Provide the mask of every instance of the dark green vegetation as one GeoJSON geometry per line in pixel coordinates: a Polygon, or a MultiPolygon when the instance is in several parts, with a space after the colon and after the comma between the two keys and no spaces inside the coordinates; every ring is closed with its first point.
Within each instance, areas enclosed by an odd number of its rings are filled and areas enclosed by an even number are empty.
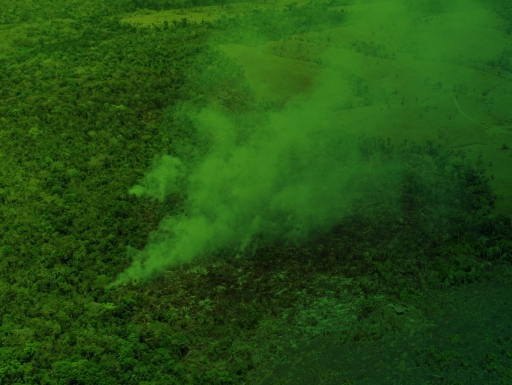
{"type": "Polygon", "coordinates": [[[139,9],[156,10],[155,11],[185,8],[197,6],[203,6],[236,3],[241,2],[236,0],[139,0],[112,0],[108,2],[103,2],[95,0],[89,0],[69,2],[57,2],[50,0],[43,0],[36,2],[29,0],[22,0],[14,2],[7,0],[1,0],[0,5],[2,12],[0,15],[0,25],[5,24],[15,24],[27,22],[45,21],[51,19],[66,18],[75,19],[94,16],[99,17],[112,16],[135,11],[139,9]]]}
{"type": "MultiPolygon", "coordinates": [[[[328,234],[320,234],[300,248],[277,245],[263,249],[250,259],[231,259],[229,250],[197,264],[174,269],[145,286],[108,290],[104,289],[127,265],[126,246],[142,249],[150,231],[154,230],[163,216],[179,209],[180,198],[162,203],[139,200],[126,192],[139,180],[156,154],[169,153],[193,161],[208,149],[186,118],[171,112],[185,102],[197,107],[212,103],[231,111],[257,116],[265,107],[255,105],[238,67],[204,43],[212,31],[229,31],[229,23],[195,25],[186,23],[166,27],[136,28],[121,24],[113,14],[134,9],[137,3],[119,1],[107,6],[81,1],[78,10],[39,2],[3,6],[3,24],[66,17],[72,20],[35,23],[16,43],[20,50],[8,51],[0,60],[0,384],[72,384],[79,385],[146,384],[239,384],[249,381],[251,371],[265,364],[265,355],[278,353],[276,347],[260,341],[278,339],[283,315],[294,316],[287,310],[300,300],[299,289],[330,291],[337,294],[347,290],[356,294],[386,293],[400,298],[421,297],[423,289],[461,285],[488,278],[489,267],[511,262],[512,247],[510,219],[492,215],[494,197],[480,164],[429,143],[392,145],[382,139],[361,139],[361,156],[369,162],[398,161],[408,166],[392,202],[379,200],[379,191],[354,204],[353,213],[328,234]],[[340,286],[335,279],[342,276],[354,279],[352,285],[340,286]],[[313,281],[319,276],[330,278],[324,283],[313,281]],[[87,18],[89,8],[96,10],[87,18]]],[[[298,31],[291,21],[286,29],[275,32],[278,38],[298,31]]],[[[270,35],[262,19],[251,15],[255,27],[270,35]]],[[[291,5],[289,20],[302,14],[291,5]]],[[[321,21],[340,21],[338,12],[321,21]]],[[[439,362],[438,352],[431,352],[434,361],[439,362]]]]}
{"type": "Polygon", "coordinates": [[[245,17],[223,18],[216,23],[216,27],[224,31],[235,30],[239,32],[234,35],[227,33],[222,36],[224,41],[256,43],[248,39],[242,31],[246,31],[252,39],[255,30],[263,41],[277,40],[287,36],[308,32],[320,30],[339,25],[345,20],[344,10],[330,10],[330,3],[312,2],[308,3],[301,7],[297,7],[297,1],[286,5],[282,13],[271,9],[254,9],[252,13],[245,17]]]}

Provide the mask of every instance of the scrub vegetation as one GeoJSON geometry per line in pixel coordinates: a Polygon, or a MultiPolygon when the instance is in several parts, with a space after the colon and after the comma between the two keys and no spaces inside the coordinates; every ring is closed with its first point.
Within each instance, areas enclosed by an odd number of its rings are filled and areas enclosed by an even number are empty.
{"type": "MultiPolygon", "coordinates": [[[[133,25],[120,21],[125,14],[139,10],[173,10],[201,6],[227,7],[231,2],[210,0],[160,1],[0,1],[0,45],[0,384],[90,385],[139,384],[221,385],[262,383],[277,358],[304,341],[325,335],[334,327],[344,331],[339,343],[378,340],[387,330],[383,327],[361,328],[370,313],[378,309],[377,295],[408,302],[420,301],[438,289],[456,288],[489,280],[512,259],[511,218],[493,212],[496,199],[482,158],[476,160],[434,143],[394,142],[387,138],[342,134],[331,128],[301,131],[291,139],[280,128],[284,119],[299,127],[318,117],[257,100],[239,65],[212,45],[214,41],[254,44],[344,25],[348,18],[343,8],[353,1],[290,3],[282,9],[251,10],[246,15],[196,23],[184,19],[147,26],[133,25]],[[186,258],[171,260],[166,256],[182,230],[190,235],[195,228],[182,224],[196,215],[210,219],[203,232],[224,225],[213,240],[190,237],[198,251],[186,258]],[[256,170],[282,165],[265,192],[258,190],[267,178],[256,170]],[[249,179],[239,177],[244,171],[227,173],[245,161],[255,169],[249,179]],[[152,267],[152,271],[135,269],[134,260],[152,267]],[[250,230],[240,218],[252,219],[250,230]]],[[[491,379],[512,377],[501,371],[512,355],[511,341],[502,341],[503,354],[487,358],[491,379]]],[[[359,40],[351,45],[358,53],[384,59],[394,57],[381,46],[359,40]]],[[[425,350],[432,368],[452,364],[455,356],[432,348],[425,350]]],[[[509,50],[494,65],[510,72],[509,50]]],[[[422,12],[438,12],[434,2],[422,2],[422,12]]]]}

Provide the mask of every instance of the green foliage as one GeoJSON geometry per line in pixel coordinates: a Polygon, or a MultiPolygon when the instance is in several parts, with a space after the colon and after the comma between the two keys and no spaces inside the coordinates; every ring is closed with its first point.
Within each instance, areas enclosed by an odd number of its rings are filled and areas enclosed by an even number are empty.
{"type": "Polygon", "coordinates": [[[430,142],[422,145],[406,141],[395,147],[381,138],[364,138],[361,143],[361,154],[366,160],[376,156],[384,162],[396,161],[403,166],[400,176],[399,203],[400,207],[399,215],[405,217],[408,222],[418,224],[418,230],[425,236],[440,240],[460,240],[463,235],[470,239],[475,233],[482,234],[492,230],[489,220],[496,198],[490,186],[481,157],[476,162],[466,158],[465,153],[452,151],[430,142]]]}
{"type": "Polygon", "coordinates": [[[505,21],[506,25],[505,28],[508,35],[512,34],[512,5],[510,2],[503,0],[480,0],[485,4],[489,6],[493,10],[495,15],[505,21]]]}
{"type": "Polygon", "coordinates": [[[136,309],[136,301],[130,297],[126,296],[124,296],[121,300],[119,304],[116,308],[113,313],[113,315],[121,319],[125,319],[130,317],[130,316],[136,309]]]}
{"type": "MultiPolygon", "coordinates": [[[[123,333],[140,313],[142,304],[140,296],[133,294],[117,297],[105,291],[106,283],[125,262],[126,245],[143,246],[148,233],[171,208],[149,202],[135,205],[126,188],[138,180],[154,155],[169,151],[172,137],[183,126],[177,121],[176,130],[163,129],[157,124],[164,108],[188,101],[201,105],[200,93],[230,108],[244,104],[243,76],[239,73],[234,81],[228,74],[203,77],[200,82],[195,81],[209,67],[232,63],[204,43],[208,27],[193,25],[159,28],[134,28],[114,18],[89,14],[71,21],[54,19],[34,24],[18,42],[25,50],[10,51],[1,59],[0,78],[2,85],[0,103],[1,152],[4,156],[0,178],[0,244],[2,289],[0,293],[1,341],[0,382],[34,384],[137,384],[142,383],[187,384],[190,369],[181,362],[191,343],[185,334],[170,332],[151,342],[152,348],[163,349],[156,354],[143,343],[140,330],[123,333]],[[93,335],[81,324],[96,328],[93,335]],[[214,92],[223,89],[221,97],[214,92]]],[[[32,12],[21,4],[11,13],[0,17],[11,17],[14,22],[21,12],[32,12]]],[[[179,320],[171,309],[165,309],[163,320],[172,324],[179,320]]],[[[40,16],[55,8],[51,4],[40,16]]]]}
{"type": "MultiPolygon", "coordinates": [[[[262,9],[256,8],[247,16],[233,18],[223,17],[213,22],[213,28],[232,32],[226,37],[234,42],[241,41],[251,43],[257,43],[258,39],[269,40],[278,40],[296,34],[304,33],[310,31],[316,31],[341,25],[345,20],[345,15],[344,10],[331,10],[329,4],[315,0],[307,3],[300,7],[295,3],[286,4],[284,11],[277,11],[273,9],[262,9]]],[[[223,36],[224,41],[227,38],[223,36]]]]}
{"type": "MultiPolygon", "coordinates": [[[[239,66],[207,45],[212,31],[233,31],[240,26],[271,40],[344,23],[345,13],[328,9],[352,1],[332,0],[329,5],[312,2],[301,7],[289,3],[283,12],[260,10],[238,19],[224,18],[215,23],[199,25],[185,22],[150,28],[135,27],[119,22],[121,13],[140,9],[169,9],[179,6],[176,1],[87,1],[74,3],[0,0],[0,23],[32,23],[16,33],[16,50],[6,50],[0,61],[0,152],[2,159],[0,183],[0,383],[64,385],[237,384],[245,382],[256,361],[254,346],[236,339],[257,332],[269,315],[291,306],[286,293],[291,285],[302,284],[304,270],[325,266],[331,272],[349,264],[351,273],[361,277],[357,284],[368,293],[387,286],[405,298],[418,295],[407,276],[417,279],[419,266],[433,266],[429,281],[454,286],[481,279],[489,263],[509,262],[512,258],[511,222],[506,218],[492,215],[494,199],[481,163],[473,164],[466,158],[430,143],[425,146],[407,143],[395,147],[380,138],[369,139],[361,144],[361,158],[384,163],[399,160],[407,165],[395,200],[375,200],[355,210],[351,221],[344,222],[342,236],[338,227],[326,235],[333,244],[320,250],[319,243],[293,249],[278,244],[260,253],[252,271],[239,259],[214,266],[200,275],[184,269],[169,278],[154,281],[159,290],[131,288],[108,290],[105,285],[127,266],[126,246],[141,249],[162,218],[180,211],[184,197],[177,193],[160,202],[141,201],[129,195],[127,189],[141,179],[151,160],[162,154],[181,159],[189,168],[212,148],[184,112],[213,103],[225,112],[241,112],[236,118],[236,143],[242,143],[261,118],[239,66]],[[298,274],[294,279],[268,279],[274,263],[291,260],[298,274]],[[335,255],[343,255],[344,260],[328,265],[335,255]]],[[[214,4],[208,0],[190,0],[184,6],[214,4]]],[[[361,52],[378,53],[379,47],[360,45],[361,52]]],[[[499,64],[506,68],[509,53],[505,51],[499,64]]]]}

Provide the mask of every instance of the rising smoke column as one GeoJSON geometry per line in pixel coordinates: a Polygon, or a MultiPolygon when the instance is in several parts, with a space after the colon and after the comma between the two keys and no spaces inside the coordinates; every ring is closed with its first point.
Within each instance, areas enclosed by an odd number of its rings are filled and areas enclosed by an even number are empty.
{"type": "Polygon", "coordinates": [[[144,250],[131,252],[132,264],[112,285],[123,284],[133,280],[147,280],[169,267],[229,247],[239,248],[240,253],[273,242],[286,242],[298,245],[307,240],[310,233],[326,231],[349,213],[352,200],[374,189],[378,181],[390,180],[390,166],[378,165],[360,160],[357,151],[357,140],[339,128],[323,123],[325,112],[325,100],[314,98],[320,102],[309,102],[269,114],[268,122],[242,144],[237,144],[235,121],[218,110],[207,108],[190,115],[200,133],[211,138],[211,149],[187,175],[181,160],[168,155],[162,156],[139,184],[131,189],[130,193],[164,201],[165,197],[182,189],[187,196],[182,214],[163,219],[144,250]]]}

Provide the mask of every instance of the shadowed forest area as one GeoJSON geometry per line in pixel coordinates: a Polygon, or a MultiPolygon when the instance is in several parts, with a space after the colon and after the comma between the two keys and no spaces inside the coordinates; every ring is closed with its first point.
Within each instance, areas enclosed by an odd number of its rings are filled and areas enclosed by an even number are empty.
{"type": "Polygon", "coordinates": [[[512,45],[512,8],[507,1],[359,1],[355,0],[234,2],[225,0],[143,1],[99,1],[0,1],[0,384],[88,385],[371,384],[511,384],[512,347],[509,298],[512,287],[512,170],[512,45]]]}

